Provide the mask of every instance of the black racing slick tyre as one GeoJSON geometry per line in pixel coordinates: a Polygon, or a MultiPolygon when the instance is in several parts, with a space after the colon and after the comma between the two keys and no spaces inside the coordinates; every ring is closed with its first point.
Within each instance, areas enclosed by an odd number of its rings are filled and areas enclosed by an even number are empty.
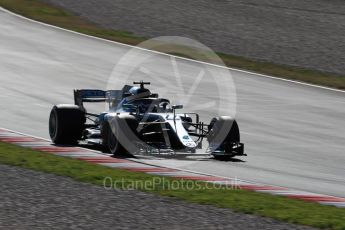
{"type": "MultiPolygon", "coordinates": [[[[232,148],[234,144],[240,143],[240,134],[238,125],[235,119],[225,116],[219,116],[221,117],[216,117],[212,119],[208,128],[209,132],[207,136],[207,139],[210,145],[211,146],[215,146],[213,150],[216,152],[219,151],[226,153],[226,157],[232,157],[239,154],[232,148]]],[[[218,156],[214,155],[215,157],[218,156]]]]}
{"type": "Polygon", "coordinates": [[[127,154],[127,152],[126,150],[121,144],[114,133],[110,126],[108,122],[107,121],[103,124],[102,133],[103,145],[105,152],[110,152],[112,155],[116,157],[127,154]]]}
{"type": "Polygon", "coordinates": [[[212,141],[213,137],[216,135],[225,127],[227,127],[223,130],[228,133],[224,137],[224,141],[226,142],[230,142],[234,143],[236,142],[240,142],[240,134],[238,125],[236,121],[230,117],[224,116],[219,116],[221,117],[216,117],[212,119],[209,126],[208,127],[209,133],[208,137],[207,137],[209,141],[212,141]]]}
{"type": "Polygon", "coordinates": [[[138,123],[135,118],[131,115],[119,115],[111,119],[115,119],[110,121],[105,121],[102,126],[102,132],[103,146],[106,151],[111,153],[116,157],[130,154],[129,151],[131,143],[130,144],[128,140],[131,134],[136,134],[136,128],[138,127],[138,123]],[[126,140],[123,136],[127,136],[127,141],[123,141],[126,140]],[[110,128],[112,124],[113,128],[110,128]]]}
{"type": "Polygon", "coordinates": [[[76,105],[55,105],[52,109],[50,114],[49,121],[49,133],[52,141],[56,144],[73,144],[77,143],[77,141],[81,139],[85,124],[86,120],[84,112],[76,105]]]}

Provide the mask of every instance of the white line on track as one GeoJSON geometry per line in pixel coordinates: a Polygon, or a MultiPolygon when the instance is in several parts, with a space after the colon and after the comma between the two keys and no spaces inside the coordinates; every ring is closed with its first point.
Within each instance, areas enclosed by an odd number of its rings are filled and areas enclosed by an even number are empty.
{"type": "Polygon", "coordinates": [[[160,52],[143,48],[142,47],[134,46],[126,44],[97,37],[90,35],[84,34],[70,30],[59,27],[45,23],[34,20],[15,13],[3,8],[4,7],[0,7],[0,10],[8,13],[17,17],[36,23],[53,28],[83,36],[114,44],[127,47],[134,48],[145,51],[150,52],[164,56],[172,57],[197,63],[204,64],[220,68],[222,68],[230,70],[248,74],[254,76],[262,77],[288,82],[302,85],[312,87],[338,92],[345,93],[345,90],[336,89],[328,87],[312,84],[298,81],[294,80],[285,79],[277,77],[252,72],[244,70],[234,68],[226,67],[215,64],[205,62],[186,58],[173,55],[160,52]]]}
{"type": "MultiPolygon", "coordinates": [[[[176,167],[177,171],[165,172],[147,172],[147,174],[173,177],[185,179],[199,180],[215,184],[227,184],[236,188],[251,190],[258,192],[268,193],[274,195],[285,196],[296,199],[302,199],[328,205],[332,205],[341,208],[345,207],[344,198],[340,197],[332,196],[304,191],[291,189],[284,187],[252,182],[244,180],[240,180],[236,178],[215,176],[214,175],[206,174],[188,170],[181,170],[176,167]],[[205,178],[201,176],[208,176],[215,177],[216,180],[205,178]]],[[[97,164],[114,168],[125,169],[130,168],[131,170],[142,169],[144,164],[146,169],[154,169],[158,166],[142,163],[144,162],[136,162],[127,158],[126,162],[118,162],[114,163],[110,162],[98,162],[97,164]]],[[[81,156],[86,158],[91,157],[95,157],[99,159],[99,154],[89,150],[92,153],[82,152],[73,152],[73,148],[69,150],[71,151],[53,152],[54,155],[71,157],[80,159],[81,156]]],[[[2,136],[18,138],[18,135],[27,136],[31,136],[22,133],[10,130],[2,127],[0,130],[8,131],[2,136]]],[[[167,169],[173,169],[175,168],[169,167],[167,169]]],[[[48,150],[41,149],[44,151],[50,151],[48,150]]],[[[50,142],[47,142],[49,147],[50,142]]]]}
{"type": "MultiPolygon", "coordinates": [[[[205,176],[210,176],[227,179],[238,179],[235,177],[229,177],[221,176],[213,174],[205,173],[200,172],[191,170],[181,169],[177,167],[173,167],[169,166],[168,168],[177,170],[182,172],[189,173],[193,173],[205,176]]],[[[51,140],[33,135],[20,132],[5,128],[1,127],[1,129],[18,134],[25,136],[31,137],[51,142],[51,140]]],[[[157,166],[157,165],[144,162],[143,162],[139,159],[126,159],[133,162],[138,163],[145,165],[153,166],[157,166]]],[[[110,155],[99,151],[91,149],[75,146],[76,147],[83,149],[85,149],[91,152],[93,152],[104,155],[110,155]]],[[[257,183],[244,180],[240,179],[241,183],[242,182],[253,184],[257,184],[257,183]]],[[[260,183],[260,185],[271,186],[276,186],[276,185],[260,183]]]]}

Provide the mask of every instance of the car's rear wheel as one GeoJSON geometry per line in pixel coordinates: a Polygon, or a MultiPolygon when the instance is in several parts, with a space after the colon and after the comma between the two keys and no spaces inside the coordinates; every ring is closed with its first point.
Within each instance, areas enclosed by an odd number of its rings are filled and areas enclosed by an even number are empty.
{"type": "Polygon", "coordinates": [[[49,133],[52,141],[56,144],[75,144],[81,138],[84,126],[86,120],[84,112],[76,105],[55,105],[52,109],[50,114],[49,121],[49,133]]]}

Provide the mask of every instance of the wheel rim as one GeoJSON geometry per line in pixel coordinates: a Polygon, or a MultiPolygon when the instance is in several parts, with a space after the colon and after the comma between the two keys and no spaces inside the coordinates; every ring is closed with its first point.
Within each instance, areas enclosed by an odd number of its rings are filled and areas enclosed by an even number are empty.
{"type": "Polygon", "coordinates": [[[57,117],[54,111],[52,111],[49,119],[49,133],[51,138],[54,139],[56,137],[57,129],[57,117]]]}

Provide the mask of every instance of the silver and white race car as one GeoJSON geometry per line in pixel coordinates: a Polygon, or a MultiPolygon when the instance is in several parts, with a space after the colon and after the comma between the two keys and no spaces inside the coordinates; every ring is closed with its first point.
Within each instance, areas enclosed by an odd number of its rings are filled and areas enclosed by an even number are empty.
{"type": "Polygon", "coordinates": [[[195,154],[197,149],[201,149],[204,138],[208,141],[208,146],[204,152],[220,159],[244,155],[244,144],[240,142],[240,134],[236,120],[228,116],[214,117],[209,123],[205,124],[199,120],[199,115],[195,113],[179,113],[175,110],[182,109],[183,105],[171,105],[168,99],[162,98],[145,87],[150,82],[133,82],[134,86],[125,85],[121,90],[106,90],[82,89],[74,90],[74,105],[64,104],[56,105],[52,108],[49,119],[49,133],[52,140],[55,144],[75,144],[79,142],[85,142],[100,145],[105,150],[116,156],[123,154],[160,153],[166,151],[181,152],[195,154]],[[88,113],[84,106],[84,102],[106,102],[109,106],[108,111],[97,114],[88,113]]]}

